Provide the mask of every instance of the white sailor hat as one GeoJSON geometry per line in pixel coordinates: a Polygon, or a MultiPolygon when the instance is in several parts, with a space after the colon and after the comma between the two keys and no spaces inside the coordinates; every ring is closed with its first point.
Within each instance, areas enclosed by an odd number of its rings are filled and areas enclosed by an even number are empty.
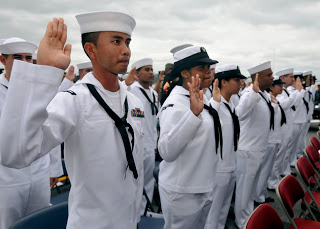
{"type": "Polygon", "coordinates": [[[78,70],[87,69],[88,68],[92,68],[92,64],[91,61],[86,61],[88,62],[84,62],[77,64],[77,66],[78,70]]]}
{"type": "Polygon", "coordinates": [[[175,47],[170,50],[171,53],[174,54],[179,51],[188,47],[194,46],[191,44],[182,44],[184,45],[180,45],[175,47]]]}
{"type": "Polygon", "coordinates": [[[127,34],[131,36],[133,30],[136,24],[134,18],[126,14],[119,12],[113,12],[106,11],[102,12],[95,12],[76,15],[76,18],[80,26],[81,34],[93,32],[99,32],[108,31],[121,32],[127,34]]]}
{"type": "Polygon", "coordinates": [[[245,80],[245,84],[247,84],[252,82],[252,78],[250,77],[245,80]]]}
{"type": "Polygon", "coordinates": [[[296,79],[298,77],[302,79],[303,80],[304,79],[303,74],[303,72],[301,71],[294,71],[294,78],[296,79]]]}
{"type": "Polygon", "coordinates": [[[294,70],[293,68],[285,68],[287,69],[283,69],[275,73],[274,78],[277,76],[279,77],[285,75],[291,74],[295,71],[294,70]]]}
{"type": "Polygon", "coordinates": [[[210,64],[210,69],[215,69],[216,68],[216,64],[212,64],[211,66],[210,64]]]}
{"type": "Polygon", "coordinates": [[[5,54],[11,54],[24,53],[28,53],[32,54],[37,50],[38,46],[30,42],[28,42],[20,38],[14,37],[4,40],[2,40],[2,42],[0,45],[0,53],[5,54]]]}
{"type": "MultiPolygon", "coordinates": [[[[275,75],[273,81],[272,85],[280,85],[287,84],[281,80],[280,76],[281,76],[283,75],[278,76],[280,75],[275,75]]],[[[286,74],[282,74],[285,75],[286,75],[286,74]]],[[[288,74],[290,73],[286,73],[288,74]]]]}
{"type": "Polygon", "coordinates": [[[304,76],[312,75],[312,71],[304,71],[303,73],[303,77],[304,76]]]}
{"type": "Polygon", "coordinates": [[[249,74],[252,75],[263,71],[270,68],[271,70],[271,61],[266,61],[268,62],[261,63],[252,67],[248,69],[249,74]]]}
{"type": "Polygon", "coordinates": [[[132,68],[136,67],[136,70],[140,69],[142,67],[149,65],[153,65],[153,60],[150,58],[146,58],[139,60],[132,64],[132,68]]]}
{"type": "Polygon", "coordinates": [[[172,71],[173,75],[183,70],[192,68],[193,67],[200,65],[206,64],[210,65],[218,63],[218,61],[210,59],[207,52],[205,48],[197,46],[190,46],[179,51],[174,54],[174,67],[172,71]]]}
{"type": "Polygon", "coordinates": [[[246,77],[245,76],[241,74],[239,67],[237,65],[233,65],[227,64],[229,65],[223,65],[216,68],[215,77],[213,78],[217,79],[216,78],[220,80],[224,79],[237,78],[242,79],[246,79],[246,77]]]}

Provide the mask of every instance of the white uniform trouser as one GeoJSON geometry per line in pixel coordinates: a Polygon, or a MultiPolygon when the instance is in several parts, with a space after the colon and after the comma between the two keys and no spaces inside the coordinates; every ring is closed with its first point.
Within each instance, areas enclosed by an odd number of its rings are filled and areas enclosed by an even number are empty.
{"type": "Polygon", "coordinates": [[[256,190],[254,197],[254,200],[261,203],[261,202],[265,202],[265,198],[267,198],[268,197],[267,188],[268,179],[271,173],[271,171],[275,161],[277,152],[278,152],[280,143],[268,143],[266,153],[264,157],[264,158],[260,174],[256,190]]]}
{"type": "Polygon", "coordinates": [[[33,212],[50,205],[50,181],[48,176],[29,184],[11,187],[0,187],[0,229],[8,229],[10,225],[19,219],[33,212]]]}
{"type": "Polygon", "coordinates": [[[232,171],[230,172],[216,172],[216,186],[213,195],[212,205],[209,213],[205,229],[224,229],[228,214],[231,203],[233,193],[236,180],[236,171],[232,171]]]}
{"type": "MultiPolygon", "coordinates": [[[[155,179],[154,178],[153,173],[155,166],[155,152],[153,148],[144,148],[144,188],[151,203],[153,198],[154,188],[155,179]]],[[[142,203],[141,206],[140,214],[143,215],[147,202],[147,201],[144,195],[141,202],[142,203]]]]}
{"type": "Polygon", "coordinates": [[[204,229],[205,225],[212,203],[212,192],[204,193],[179,193],[167,190],[160,186],[159,185],[160,196],[162,209],[165,222],[164,229],[204,229]]]}
{"type": "Polygon", "coordinates": [[[302,129],[301,133],[302,132],[299,140],[297,148],[298,152],[297,153],[297,157],[299,158],[303,156],[303,153],[306,147],[306,136],[308,132],[310,126],[310,122],[307,122],[302,124],[302,129]]]}
{"type": "MultiPolygon", "coordinates": [[[[281,142],[279,148],[279,150],[276,155],[275,161],[268,180],[268,188],[271,189],[276,189],[276,187],[280,180],[281,169],[284,159],[286,155],[286,152],[288,152],[288,146],[291,136],[292,138],[292,133],[291,129],[284,127],[286,128],[284,132],[283,130],[282,133],[284,133],[281,137],[281,142]]],[[[287,164],[289,164],[288,157],[285,159],[287,160],[287,164]]]]}
{"type": "Polygon", "coordinates": [[[235,221],[238,227],[241,229],[247,219],[253,211],[254,207],[254,200],[253,196],[255,192],[263,161],[265,153],[265,151],[247,151],[237,150],[237,166],[236,191],[235,210],[234,208],[236,220],[235,221]]]}
{"type": "Polygon", "coordinates": [[[293,133],[295,144],[293,149],[293,153],[291,154],[290,161],[290,165],[293,166],[294,166],[297,160],[298,152],[300,152],[302,147],[303,147],[301,143],[302,135],[303,137],[304,132],[302,128],[303,127],[303,123],[294,123],[293,128],[293,133]]]}

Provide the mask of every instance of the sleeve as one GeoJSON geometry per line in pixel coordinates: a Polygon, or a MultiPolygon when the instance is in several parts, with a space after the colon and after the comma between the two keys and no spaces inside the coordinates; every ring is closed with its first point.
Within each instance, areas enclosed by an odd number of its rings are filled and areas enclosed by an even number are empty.
{"type": "Polygon", "coordinates": [[[59,88],[59,92],[62,92],[67,90],[73,86],[74,84],[73,82],[66,78],[65,77],[61,83],[60,87],[59,88]]]}
{"type": "Polygon", "coordinates": [[[214,100],[213,99],[212,97],[209,101],[210,105],[218,112],[219,112],[219,110],[221,102],[218,102],[214,100]]]}
{"type": "Polygon", "coordinates": [[[52,67],[40,65],[36,65],[20,61],[14,61],[10,82],[10,87],[8,91],[0,122],[0,156],[1,164],[8,167],[17,168],[23,168],[28,166],[34,161],[47,153],[52,149],[66,140],[73,132],[78,122],[80,110],[79,103],[76,101],[78,97],[67,93],[57,93],[61,80],[63,74],[63,70],[52,67]]]}
{"type": "Polygon", "coordinates": [[[258,102],[262,99],[260,95],[251,89],[250,90],[244,93],[241,97],[238,105],[236,108],[236,114],[238,115],[239,121],[241,121],[247,118],[247,117],[251,112],[258,102]]]}
{"type": "Polygon", "coordinates": [[[297,101],[301,100],[303,96],[303,93],[302,93],[297,90],[295,90],[288,97],[283,94],[277,96],[277,98],[280,103],[282,107],[282,108],[286,110],[291,108],[291,107],[297,103],[297,101]]]}
{"type": "Polygon", "coordinates": [[[63,171],[61,159],[61,145],[58,145],[58,146],[54,148],[49,152],[50,158],[50,177],[59,177],[63,175],[63,171]]]}
{"type": "Polygon", "coordinates": [[[162,158],[167,162],[171,162],[177,159],[182,152],[183,154],[183,149],[194,136],[196,132],[202,123],[201,114],[197,117],[194,115],[190,109],[186,109],[183,105],[175,104],[172,106],[168,107],[164,110],[162,110],[159,116],[160,124],[160,135],[158,145],[159,152],[162,158]]]}

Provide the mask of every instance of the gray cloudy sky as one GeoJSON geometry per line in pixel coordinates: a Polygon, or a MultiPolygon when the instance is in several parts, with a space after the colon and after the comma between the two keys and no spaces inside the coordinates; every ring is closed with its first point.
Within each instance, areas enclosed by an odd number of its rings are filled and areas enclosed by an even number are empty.
{"type": "Polygon", "coordinates": [[[80,0],[75,1],[67,0],[44,1],[40,0],[19,1],[15,0],[7,1],[1,0],[0,27],[0,38],[19,37],[38,44],[44,34],[47,22],[54,17],[63,17],[68,26],[68,43],[73,44],[71,65],[88,60],[81,47],[79,26],[74,16],[81,13],[96,11],[119,11],[130,14],[136,19],[137,24],[132,36],[131,49],[132,53],[130,65],[137,60],[148,57],[154,59],[154,71],[163,70],[166,63],[173,61],[172,54],[168,51],[173,47],[186,43],[202,46],[206,48],[211,58],[217,60],[222,64],[237,64],[245,75],[248,75],[247,68],[258,63],[271,60],[274,72],[290,66],[299,71],[311,70],[320,78],[320,0],[242,0],[238,1],[224,0],[155,0],[151,1],[143,0],[94,0],[90,1],[80,0]]]}

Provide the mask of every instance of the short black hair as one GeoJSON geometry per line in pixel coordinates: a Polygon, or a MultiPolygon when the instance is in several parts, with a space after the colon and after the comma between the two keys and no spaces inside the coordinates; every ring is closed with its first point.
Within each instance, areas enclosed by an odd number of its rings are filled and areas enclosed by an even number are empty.
{"type": "MultiPolygon", "coordinates": [[[[218,79],[218,86],[220,90],[222,86],[222,82],[221,84],[222,80],[226,80],[227,82],[232,78],[226,78],[224,79],[218,79]]],[[[211,85],[213,86],[213,84],[215,80],[216,79],[213,80],[211,85]]]]}
{"type": "Polygon", "coordinates": [[[93,43],[96,47],[97,45],[98,40],[100,33],[101,32],[92,32],[88,33],[85,33],[81,35],[81,38],[82,46],[86,54],[89,58],[90,60],[90,58],[86,51],[84,47],[87,42],[93,43]]]}

